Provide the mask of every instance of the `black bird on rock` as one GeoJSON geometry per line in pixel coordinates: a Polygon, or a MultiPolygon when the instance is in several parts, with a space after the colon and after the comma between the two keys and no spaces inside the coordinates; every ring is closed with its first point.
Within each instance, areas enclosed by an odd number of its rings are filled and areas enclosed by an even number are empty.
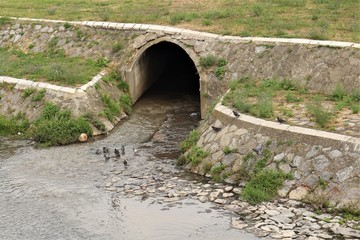
{"type": "Polygon", "coordinates": [[[118,158],[120,158],[120,154],[119,150],[115,148],[114,151],[115,156],[118,158]]]}
{"type": "Polygon", "coordinates": [[[238,112],[234,111],[233,110],[233,114],[237,119],[240,115],[238,112]]]}
{"type": "Polygon", "coordinates": [[[281,123],[285,123],[287,121],[283,119],[277,116],[278,117],[276,117],[278,122],[281,124],[281,123]]]}
{"type": "Polygon", "coordinates": [[[212,128],[215,132],[218,132],[222,129],[219,127],[211,126],[212,128]]]}
{"type": "Polygon", "coordinates": [[[110,156],[104,153],[105,162],[107,162],[110,158],[110,156]]]}
{"type": "Polygon", "coordinates": [[[258,145],[254,148],[252,149],[257,155],[261,155],[262,154],[263,146],[264,145],[260,144],[258,145]]]}
{"type": "Polygon", "coordinates": [[[100,149],[96,149],[95,154],[99,155],[100,153],[101,155],[101,150],[100,149]]]}
{"type": "Polygon", "coordinates": [[[123,144],[121,147],[121,151],[122,155],[125,155],[125,148],[123,144]]]}
{"type": "Polygon", "coordinates": [[[102,148],[103,152],[104,153],[109,153],[109,148],[105,147],[102,148]]]}
{"type": "Polygon", "coordinates": [[[128,164],[127,160],[124,159],[123,162],[126,167],[128,164]]]}

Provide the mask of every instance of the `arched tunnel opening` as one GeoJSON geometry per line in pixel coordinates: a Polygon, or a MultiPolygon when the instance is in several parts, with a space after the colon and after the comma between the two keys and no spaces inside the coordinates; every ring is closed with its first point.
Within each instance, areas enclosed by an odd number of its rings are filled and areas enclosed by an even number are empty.
{"type": "Polygon", "coordinates": [[[156,92],[156,94],[184,94],[196,96],[200,105],[200,77],[194,62],[183,48],[172,42],[163,41],[149,47],[142,53],[132,69],[132,75],[130,81],[130,89],[134,103],[147,91],[156,92]]]}

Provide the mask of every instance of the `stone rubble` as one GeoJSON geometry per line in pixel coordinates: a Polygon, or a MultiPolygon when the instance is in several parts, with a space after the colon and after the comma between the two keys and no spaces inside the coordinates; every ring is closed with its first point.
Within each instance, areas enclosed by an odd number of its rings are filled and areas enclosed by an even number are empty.
{"type": "MultiPolygon", "coordinates": [[[[332,239],[360,239],[360,231],[356,229],[360,228],[360,222],[354,221],[347,221],[342,217],[324,213],[317,213],[309,206],[299,201],[284,198],[280,198],[272,202],[267,202],[253,206],[241,200],[238,193],[241,193],[241,187],[237,187],[216,183],[210,181],[206,183],[200,182],[193,180],[184,180],[180,177],[173,177],[174,173],[167,173],[159,172],[155,173],[151,171],[146,172],[141,175],[137,175],[127,169],[123,171],[104,173],[103,187],[108,191],[113,193],[112,199],[127,197],[143,199],[148,198],[154,198],[160,204],[174,204],[188,198],[198,200],[200,204],[210,201],[217,207],[233,213],[231,220],[231,227],[237,229],[253,234],[258,237],[269,239],[295,239],[299,240],[332,239]]],[[[181,171],[175,174],[181,174],[181,171]]]]}

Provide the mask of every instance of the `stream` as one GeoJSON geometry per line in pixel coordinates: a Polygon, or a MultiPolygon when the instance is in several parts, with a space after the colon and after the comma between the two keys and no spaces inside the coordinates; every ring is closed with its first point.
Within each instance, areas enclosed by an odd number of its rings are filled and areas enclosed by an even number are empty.
{"type": "Polygon", "coordinates": [[[203,203],[197,200],[196,194],[207,184],[207,180],[177,167],[176,160],[179,155],[178,149],[179,143],[199,124],[199,120],[189,115],[200,110],[197,96],[182,93],[170,92],[166,94],[153,90],[144,95],[135,105],[131,116],[124,120],[107,136],[97,138],[86,143],[43,149],[35,148],[31,142],[22,140],[11,141],[5,138],[0,139],[0,239],[37,239],[127,239],[131,240],[144,239],[231,239],[249,240],[257,238],[240,230],[231,227],[231,221],[235,214],[223,209],[217,204],[209,202],[203,203]],[[102,154],[95,153],[106,146],[110,151],[110,159],[106,160],[102,154]],[[124,146],[125,154],[119,159],[114,156],[113,151],[124,146]],[[128,164],[124,165],[124,158],[128,164]]]}

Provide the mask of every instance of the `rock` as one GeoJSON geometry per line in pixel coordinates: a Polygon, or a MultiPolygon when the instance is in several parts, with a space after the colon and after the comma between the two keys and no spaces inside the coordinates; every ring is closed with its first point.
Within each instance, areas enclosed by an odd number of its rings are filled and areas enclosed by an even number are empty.
{"type": "Polygon", "coordinates": [[[199,196],[198,199],[201,203],[204,203],[208,201],[209,200],[207,196],[199,196]]]}
{"type": "Polygon", "coordinates": [[[309,159],[313,157],[318,153],[318,148],[320,147],[316,146],[313,146],[310,151],[306,154],[306,158],[309,159]]]}
{"type": "Polygon", "coordinates": [[[227,192],[229,192],[233,190],[233,187],[232,186],[229,186],[225,187],[224,191],[227,192]]]}
{"type": "Polygon", "coordinates": [[[88,138],[87,134],[85,133],[81,133],[78,139],[80,142],[86,142],[88,138]]]}
{"type": "Polygon", "coordinates": [[[279,162],[283,160],[285,156],[285,153],[281,153],[277,155],[276,155],[273,160],[277,162],[279,162]]]}
{"type": "Polygon", "coordinates": [[[358,230],[347,228],[335,226],[329,229],[334,232],[336,234],[340,234],[344,236],[345,237],[350,238],[348,237],[360,239],[360,231],[358,230]]]}
{"type": "Polygon", "coordinates": [[[292,222],[292,221],[289,217],[281,215],[273,215],[275,216],[271,216],[270,219],[280,224],[288,224],[292,222]]]}
{"type": "Polygon", "coordinates": [[[270,216],[273,216],[278,215],[281,213],[277,210],[273,209],[269,210],[265,210],[265,213],[270,216]]]}
{"type": "Polygon", "coordinates": [[[343,182],[350,177],[352,173],[354,168],[352,167],[354,166],[349,166],[351,167],[348,167],[336,173],[336,177],[337,176],[339,182],[341,183],[343,182]]]}
{"type": "Polygon", "coordinates": [[[219,196],[220,192],[218,191],[214,191],[216,192],[211,192],[209,195],[210,202],[211,201],[213,201],[219,196]]]}
{"type": "Polygon", "coordinates": [[[234,228],[242,230],[243,229],[247,227],[249,225],[235,218],[232,218],[231,225],[234,228]]]}
{"type": "Polygon", "coordinates": [[[277,232],[279,231],[279,227],[272,225],[264,225],[266,226],[261,226],[260,228],[265,231],[270,232],[277,232]]]}
{"type": "Polygon", "coordinates": [[[330,161],[323,155],[321,155],[315,158],[314,166],[315,168],[318,172],[324,171],[323,170],[330,165],[330,161]]]}
{"type": "Polygon", "coordinates": [[[343,155],[344,154],[340,151],[338,150],[334,150],[329,153],[329,157],[332,159],[342,157],[343,155]]]}
{"type": "Polygon", "coordinates": [[[302,161],[303,161],[303,158],[299,156],[295,156],[291,164],[290,165],[295,168],[295,167],[299,167],[300,166],[302,161]]]}
{"type": "Polygon", "coordinates": [[[302,200],[308,193],[309,189],[307,187],[303,186],[300,186],[290,192],[289,194],[289,198],[293,200],[302,200]]]}
{"type": "Polygon", "coordinates": [[[121,180],[121,178],[116,176],[114,177],[113,177],[111,181],[113,182],[111,183],[119,182],[117,181],[121,180]]]}
{"type": "Polygon", "coordinates": [[[221,195],[225,198],[228,198],[234,196],[234,194],[232,193],[223,193],[223,195],[221,195]]]}
{"type": "Polygon", "coordinates": [[[215,203],[222,204],[226,204],[227,200],[223,199],[217,199],[213,202],[215,203]]]}

